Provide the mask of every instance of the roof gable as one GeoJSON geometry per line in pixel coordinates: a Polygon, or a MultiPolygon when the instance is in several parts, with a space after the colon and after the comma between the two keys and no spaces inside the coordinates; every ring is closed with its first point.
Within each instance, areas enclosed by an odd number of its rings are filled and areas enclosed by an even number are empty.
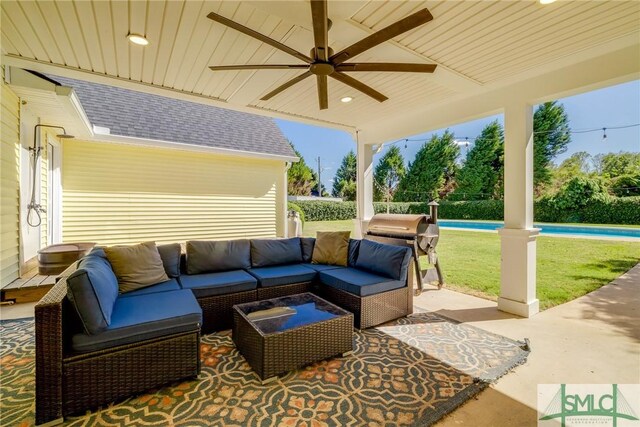
{"type": "Polygon", "coordinates": [[[273,119],[267,117],[141,92],[79,80],[55,76],[48,76],[58,83],[74,89],[92,125],[109,129],[111,135],[163,141],[273,155],[295,157],[293,150],[273,119]]]}

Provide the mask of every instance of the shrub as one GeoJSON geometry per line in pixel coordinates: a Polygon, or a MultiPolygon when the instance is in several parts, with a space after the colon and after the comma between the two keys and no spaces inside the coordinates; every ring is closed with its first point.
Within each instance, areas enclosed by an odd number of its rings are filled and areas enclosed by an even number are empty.
{"type": "MultiPolygon", "coordinates": [[[[632,197],[593,197],[584,203],[580,202],[580,207],[569,209],[560,209],[554,197],[545,197],[536,201],[534,205],[534,215],[535,221],[544,222],[563,222],[640,225],[640,196],[632,197]]],[[[485,220],[503,220],[504,204],[502,200],[482,200],[480,201],[441,201],[439,208],[439,218],[444,219],[485,220]]],[[[295,203],[300,207],[308,221],[328,221],[353,219],[356,215],[356,206],[354,202],[299,201],[295,203]]],[[[395,202],[389,204],[390,213],[399,214],[416,214],[429,213],[429,207],[427,203],[413,202],[401,203],[395,202]]],[[[374,203],[375,213],[386,213],[387,203],[374,203]]]]}
{"type": "Polygon", "coordinates": [[[305,214],[303,210],[296,204],[292,202],[288,202],[287,205],[288,212],[292,210],[298,212],[300,216],[301,221],[304,225],[305,221],[305,214]]]}
{"type": "Polygon", "coordinates": [[[599,224],[615,224],[640,225],[640,195],[633,197],[613,197],[604,203],[597,201],[591,201],[584,206],[580,212],[580,222],[599,224]]]}
{"type": "MultiPolygon", "coordinates": [[[[389,205],[389,213],[394,214],[402,214],[417,213],[421,206],[426,206],[427,205],[419,202],[390,202],[389,205]]],[[[381,213],[387,213],[387,202],[374,202],[374,210],[376,214],[381,213]]],[[[426,212],[428,213],[428,208],[426,212]]]]}
{"type": "Polygon", "coordinates": [[[551,202],[555,204],[555,208],[564,211],[569,211],[578,209],[593,201],[596,202],[605,202],[608,198],[608,193],[601,179],[582,176],[576,176],[568,181],[552,199],[551,202]]]}
{"type": "Polygon", "coordinates": [[[480,200],[476,201],[444,201],[440,202],[439,217],[443,219],[487,220],[502,220],[504,212],[504,204],[502,200],[480,200]]]}
{"type": "Polygon", "coordinates": [[[615,195],[619,197],[636,196],[640,196],[640,174],[636,175],[623,175],[612,179],[610,188],[615,195]]]}
{"type": "Polygon", "coordinates": [[[296,203],[304,213],[307,221],[322,221],[345,220],[356,218],[356,206],[355,202],[308,201],[297,201],[296,203]]]}

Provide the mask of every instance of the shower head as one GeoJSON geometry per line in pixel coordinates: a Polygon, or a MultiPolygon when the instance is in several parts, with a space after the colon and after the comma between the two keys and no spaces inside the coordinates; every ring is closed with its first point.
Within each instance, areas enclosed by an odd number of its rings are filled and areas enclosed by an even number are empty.
{"type": "Polygon", "coordinates": [[[34,149],[38,148],[37,147],[36,136],[37,138],[37,129],[41,127],[48,128],[58,129],[62,130],[62,133],[55,135],[59,138],[64,139],[69,139],[74,138],[74,136],[70,134],[67,133],[65,128],[61,126],[52,125],[44,124],[37,124],[34,128],[34,149]]]}

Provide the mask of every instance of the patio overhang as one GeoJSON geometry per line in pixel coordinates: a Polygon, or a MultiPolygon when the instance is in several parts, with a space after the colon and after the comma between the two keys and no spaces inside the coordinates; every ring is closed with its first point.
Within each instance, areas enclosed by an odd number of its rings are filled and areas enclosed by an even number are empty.
{"type": "Polygon", "coordinates": [[[532,110],[536,103],[640,78],[640,3],[633,1],[604,2],[588,1],[561,1],[545,6],[536,1],[448,2],[411,2],[330,1],[328,7],[331,20],[330,44],[335,50],[346,46],[423,7],[428,7],[434,17],[433,21],[358,56],[363,62],[426,62],[439,64],[435,74],[358,73],[358,78],[390,97],[382,104],[330,78],[329,110],[319,110],[312,79],[268,101],[259,100],[264,94],[295,76],[297,71],[234,71],[214,73],[207,69],[211,65],[297,63],[288,55],[206,19],[209,8],[305,53],[313,44],[310,7],[307,1],[185,2],[44,2],[23,3],[3,0],[2,63],[52,74],[103,83],[233,109],[346,130],[358,140],[358,224],[365,224],[373,213],[372,197],[373,145],[497,113],[505,114],[505,228],[501,233],[503,258],[500,309],[527,317],[537,312],[535,293],[535,240],[537,232],[533,227],[533,171],[532,110]],[[147,48],[130,45],[126,39],[128,32],[144,34],[152,41],[147,48]],[[345,95],[356,98],[350,104],[338,102],[345,95]],[[47,34],[37,36],[34,27],[47,34]]]}

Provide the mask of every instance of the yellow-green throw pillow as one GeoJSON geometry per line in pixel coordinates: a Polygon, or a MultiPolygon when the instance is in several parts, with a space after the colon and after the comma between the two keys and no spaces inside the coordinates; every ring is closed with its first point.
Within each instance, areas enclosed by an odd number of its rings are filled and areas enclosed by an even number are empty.
{"type": "Polygon", "coordinates": [[[160,255],[156,246],[155,242],[146,242],[140,244],[128,246],[119,246],[105,247],[104,251],[109,262],[118,280],[119,290],[122,293],[128,292],[169,280],[164,268],[160,255]]]}
{"type": "Polygon", "coordinates": [[[344,266],[348,266],[348,258],[350,231],[341,231],[339,232],[317,232],[317,235],[312,256],[312,264],[323,264],[344,266]]]}

